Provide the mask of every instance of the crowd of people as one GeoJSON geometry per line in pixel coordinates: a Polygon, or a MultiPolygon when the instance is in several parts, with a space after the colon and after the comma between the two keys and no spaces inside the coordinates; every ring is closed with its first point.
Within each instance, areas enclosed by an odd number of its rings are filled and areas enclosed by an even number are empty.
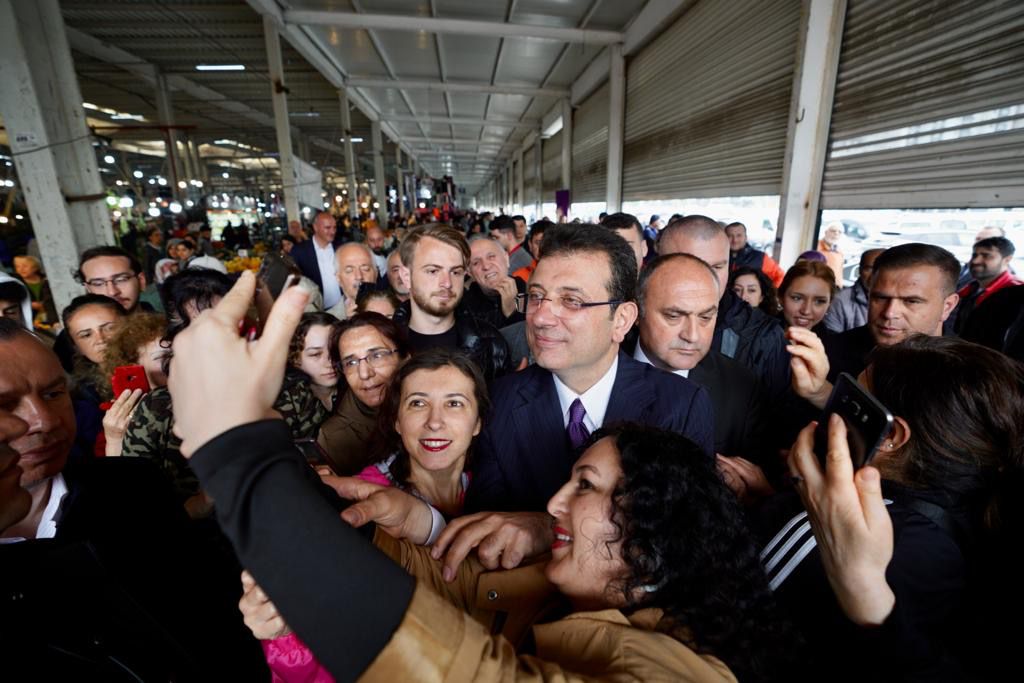
{"type": "Polygon", "coordinates": [[[229,274],[207,227],[179,239],[152,228],[138,253],[114,246],[85,250],[76,273],[84,289],[57,316],[37,260],[20,256],[16,277],[0,274],[0,575],[7,612],[0,635],[14,662],[37,678],[320,681],[365,680],[961,681],[997,679],[1013,654],[1012,618],[1023,605],[1017,577],[1024,492],[1024,284],[1009,268],[1015,246],[995,229],[984,230],[967,265],[940,247],[915,242],[862,254],[857,282],[843,289],[839,226],[824,226],[820,242],[787,270],[747,243],[745,226],[695,214],[648,221],[618,212],[590,225],[467,212],[444,222],[360,224],[321,211],[307,227],[295,221],[266,254],[258,273],[229,274]],[[868,465],[854,468],[846,435],[854,426],[825,411],[842,372],[852,376],[892,413],[892,426],[868,465]]]}

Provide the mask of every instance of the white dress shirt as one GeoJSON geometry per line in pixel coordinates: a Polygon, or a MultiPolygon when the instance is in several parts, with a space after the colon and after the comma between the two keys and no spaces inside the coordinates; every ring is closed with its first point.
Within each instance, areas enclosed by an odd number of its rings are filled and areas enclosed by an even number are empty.
{"type": "Polygon", "coordinates": [[[611,366],[602,378],[581,395],[576,393],[562,382],[553,374],[554,381],[563,416],[563,423],[567,428],[569,421],[569,413],[572,403],[578,398],[582,403],[586,412],[583,421],[589,432],[593,433],[603,425],[604,420],[617,372],[618,362],[617,354],[611,366]]]}
{"type": "MultiPolygon", "coordinates": [[[[643,350],[641,345],[638,340],[634,354],[634,359],[647,364],[654,365],[652,361],[647,357],[643,350]]],[[[680,369],[678,370],[672,370],[673,373],[688,379],[688,369],[680,369]]]]}
{"type": "Polygon", "coordinates": [[[341,298],[341,292],[337,277],[337,263],[334,246],[330,243],[325,247],[321,248],[317,242],[316,238],[313,238],[313,245],[315,252],[322,283],[323,297],[323,305],[325,309],[333,307],[341,298]]]}
{"type": "MultiPolygon", "coordinates": [[[[57,516],[64,498],[69,491],[63,474],[59,473],[51,479],[49,499],[44,509],[35,535],[35,539],[50,539],[55,538],[57,531],[57,516]]],[[[7,544],[25,541],[25,537],[0,538],[0,544],[7,544]]]]}

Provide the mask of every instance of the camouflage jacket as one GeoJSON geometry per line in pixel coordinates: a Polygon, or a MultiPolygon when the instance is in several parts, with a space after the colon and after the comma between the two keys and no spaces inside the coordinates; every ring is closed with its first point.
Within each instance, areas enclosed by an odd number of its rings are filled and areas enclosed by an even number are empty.
{"type": "MultiPolygon", "coordinates": [[[[149,458],[172,480],[176,492],[183,502],[201,491],[198,479],[180,452],[181,440],[172,432],[173,414],[170,392],[164,387],[155,389],[144,396],[135,411],[123,437],[122,456],[149,458]]],[[[328,414],[322,403],[314,396],[304,374],[288,370],[274,408],[282,415],[295,440],[316,438],[320,426],[328,414]]]]}

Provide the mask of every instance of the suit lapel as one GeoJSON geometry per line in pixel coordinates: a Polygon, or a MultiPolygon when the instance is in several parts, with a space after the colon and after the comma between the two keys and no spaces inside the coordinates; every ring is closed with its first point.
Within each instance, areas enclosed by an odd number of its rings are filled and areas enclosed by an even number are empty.
{"type": "Polygon", "coordinates": [[[643,380],[644,364],[620,352],[618,358],[618,367],[614,384],[605,417],[604,424],[609,425],[615,422],[638,419],[644,413],[654,400],[654,396],[643,380]]]}

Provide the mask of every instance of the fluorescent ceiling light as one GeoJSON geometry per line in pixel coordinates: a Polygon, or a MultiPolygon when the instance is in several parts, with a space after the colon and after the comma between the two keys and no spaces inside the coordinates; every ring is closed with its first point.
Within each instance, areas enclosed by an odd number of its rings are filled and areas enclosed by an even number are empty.
{"type": "MultiPolygon", "coordinates": [[[[359,137],[352,137],[351,140],[352,143],[359,143],[363,142],[363,138],[359,137]]],[[[339,139],[343,142],[347,140],[344,138],[339,139]]]]}
{"type": "Polygon", "coordinates": [[[320,112],[310,111],[308,112],[291,112],[288,114],[292,117],[315,118],[320,116],[320,112]]]}
{"type": "Polygon", "coordinates": [[[119,113],[111,116],[111,120],[129,120],[142,121],[145,119],[140,115],[129,114],[123,113],[119,113]]]}
{"type": "Polygon", "coordinates": [[[200,64],[195,67],[197,71],[245,71],[245,66],[241,64],[227,64],[217,65],[200,64]]]}

